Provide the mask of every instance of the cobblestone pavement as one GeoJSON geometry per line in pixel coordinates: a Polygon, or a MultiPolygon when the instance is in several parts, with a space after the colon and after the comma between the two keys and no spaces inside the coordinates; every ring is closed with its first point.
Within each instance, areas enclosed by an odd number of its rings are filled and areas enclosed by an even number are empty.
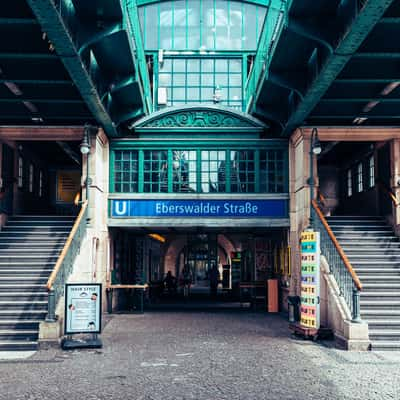
{"type": "Polygon", "coordinates": [[[41,350],[28,359],[0,361],[0,399],[12,400],[17,399],[31,400],[44,399],[93,400],[97,399],[168,400],[194,399],[199,400],[291,399],[295,400],[400,399],[400,353],[383,352],[369,353],[345,352],[331,348],[329,344],[304,341],[291,337],[287,328],[287,322],[279,316],[273,316],[256,313],[222,311],[217,312],[150,312],[143,315],[113,315],[107,319],[102,336],[104,347],[99,350],[62,351],[58,349],[41,350]]]}

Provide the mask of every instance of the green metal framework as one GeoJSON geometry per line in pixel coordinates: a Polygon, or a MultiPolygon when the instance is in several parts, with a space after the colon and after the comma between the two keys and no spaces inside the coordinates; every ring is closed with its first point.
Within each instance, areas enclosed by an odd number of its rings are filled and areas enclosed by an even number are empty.
{"type": "Polygon", "coordinates": [[[139,15],[142,28],[145,51],[161,49],[174,51],[185,50],[195,51],[199,49],[203,51],[254,51],[257,46],[257,41],[263,25],[266,10],[265,5],[255,4],[232,0],[171,0],[147,4],[139,9],[139,15]]]}
{"type": "MultiPolygon", "coordinates": [[[[48,50],[32,40],[29,51],[3,51],[0,46],[0,59],[5,60],[10,67],[5,68],[4,84],[23,85],[18,91],[30,91],[34,83],[49,87],[60,86],[60,96],[43,97],[43,91],[22,101],[16,90],[12,89],[15,99],[3,98],[9,109],[14,111],[15,115],[6,117],[17,119],[26,116],[22,106],[30,101],[28,110],[33,113],[32,119],[45,123],[52,120],[86,122],[90,122],[94,119],[86,109],[86,105],[97,122],[101,124],[108,135],[115,136],[125,132],[129,122],[152,111],[151,87],[137,14],[136,0],[97,0],[89,4],[80,0],[62,0],[55,2],[48,0],[26,0],[36,18],[27,18],[29,12],[23,0],[17,0],[15,6],[7,6],[5,12],[14,15],[21,11],[21,17],[0,18],[0,29],[9,31],[18,25],[25,32],[28,41],[37,36],[32,32],[38,26],[44,33],[38,35],[47,41],[48,50]],[[26,60],[31,66],[19,74],[15,73],[22,60],[26,60]],[[118,62],[114,60],[118,53],[118,62]]],[[[20,32],[16,31],[14,36],[18,45],[20,32]]]]}
{"type": "Polygon", "coordinates": [[[243,59],[236,57],[228,58],[222,56],[213,58],[203,57],[185,57],[165,58],[162,65],[159,69],[158,80],[158,87],[165,87],[168,95],[167,100],[167,106],[176,105],[202,103],[211,104],[215,102],[216,88],[220,91],[220,99],[218,99],[219,104],[242,110],[242,91],[243,59]]]}
{"type": "Polygon", "coordinates": [[[261,37],[254,68],[249,78],[250,88],[246,96],[248,112],[264,120],[271,122],[272,130],[278,134],[289,135],[300,125],[393,125],[399,119],[397,111],[400,95],[400,78],[397,72],[399,56],[397,38],[400,32],[400,9],[397,0],[374,0],[356,1],[322,0],[318,2],[311,0],[291,0],[286,2],[283,12],[283,18],[272,42],[268,37],[268,32],[264,30],[261,37]],[[268,49],[268,42],[273,44],[268,49]],[[263,44],[265,39],[267,46],[263,44]]]}

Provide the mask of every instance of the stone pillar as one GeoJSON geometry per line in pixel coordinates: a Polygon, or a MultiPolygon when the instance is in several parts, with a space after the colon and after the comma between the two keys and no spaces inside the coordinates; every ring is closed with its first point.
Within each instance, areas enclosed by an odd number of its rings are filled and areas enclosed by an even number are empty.
{"type": "MultiPolygon", "coordinates": [[[[292,273],[290,285],[290,295],[300,295],[300,250],[299,243],[301,231],[308,226],[310,214],[310,189],[309,182],[310,160],[310,129],[306,132],[301,129],[297,129],[291,137],[289,143],[289,186],[290,200],[289,215],[290,221],[289,244],[291,248],[291,259],[292,273]]],[[[314,180],[315,184],[314,191],[315,195],[318,185],[318,178],[316,157],[314,157],[314,180]]]]}
{"type": "MultiPolygon", "coordinates": [[[[82,183],[89,183],[83,186],[82,195],[84,201],[88,197],[88,221],[86,237],[81,246],[80,253],[75,262],[74,271],[69,280],[71,282],[84,282],[103,283],[103,287],[106,282],[108,256],[109,236],[107,224],[108,212],[109,174],[109,142],[101,128],[97,134],[92,134],[90,138],[90,150],[89,157],[83,157],[82,176],[82,183]],[[89,162],[89,167],[87,170],[87,159],[89,162]],[[87,180],[87,172],[89,172],[89,179],[87,180]]],[[[105,308],[105,295],[103,295],[103,304],[105,308]]]]}
{"type": "MultiPolygon", "coordinates": [[[[400,139],[393,139],[391,142],[391,187],[394,194],[400,203],[400,139]]],[[[397,235],[400,235],[400,206],[393,205],[393,226],[397,235]]]]}

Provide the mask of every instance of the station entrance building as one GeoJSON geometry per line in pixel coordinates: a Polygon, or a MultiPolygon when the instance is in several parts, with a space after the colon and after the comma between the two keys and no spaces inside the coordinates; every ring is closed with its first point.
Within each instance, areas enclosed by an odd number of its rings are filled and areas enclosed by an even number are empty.
{"type": "Polygon", "coordinates": [[[9,345],[19,348],[36,347],[40,323],[41,340],[59,338],[63,311],[63,289],[65,282],[101,282],[108,297],[109,311],[132,308],[132,289],[149,303],[171,297],[166,287],[168,271],[179,289],[189,274],[192,294],[211,296],[212,281],[218,280],[216,297],[235,302],[244,292],[254,305],[259,300],[264,311],[273,303],[268,294],[275,293],[278,305],[272,309],[287,312],[288,295],[301,297],[300,233],[309,226],[321,232],[321,322],[333,330],[338,341],[348,348],[398,348],[400,335],[400,258],[398,237],[400,230],[400,129],[396,126],[400,84],[397,76],[398,44],[387,39],[383,53],[381,38],[398,37],[400,10],[397,0],[373,0],[360,2],[287,0],[97,0],[89,5],[85,1],[19,0],[5,3],[0,16],[0,35],[11,39],[0,44],[0,296],[4,306],[0,311],[0,337],[10,337],[9,329],[20,329],[9,345]]]}

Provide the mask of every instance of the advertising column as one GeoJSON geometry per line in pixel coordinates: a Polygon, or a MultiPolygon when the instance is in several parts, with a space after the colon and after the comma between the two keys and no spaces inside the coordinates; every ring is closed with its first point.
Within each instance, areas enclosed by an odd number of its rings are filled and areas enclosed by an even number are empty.
{"type": "Polygon", "coordinates": [[[309,231],[304,231],[301,235],[301,310],[300,321],[302,326],[306,328],[313,328],[318,330],[320,327],[320,303],[319,299],[320,293],[320,236],[319,232],[309,231]]]}

